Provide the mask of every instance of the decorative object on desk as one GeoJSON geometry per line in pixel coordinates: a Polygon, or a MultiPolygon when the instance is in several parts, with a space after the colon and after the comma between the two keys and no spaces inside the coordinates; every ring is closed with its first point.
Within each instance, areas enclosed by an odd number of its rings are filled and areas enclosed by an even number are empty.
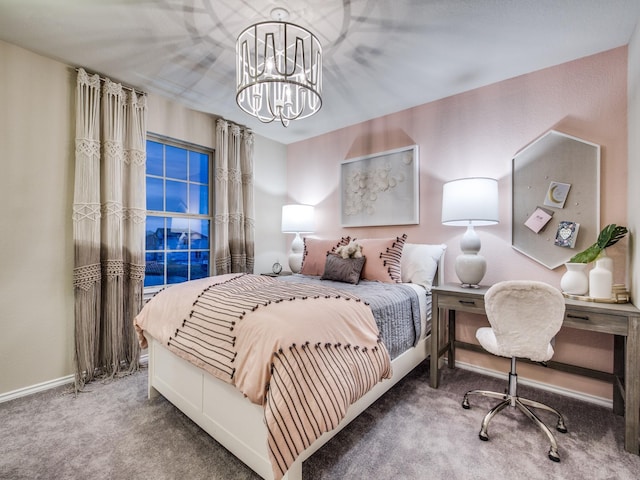
{"type": "Polygon", "coordinates": [[[556,236],[554,244],[557,246],[569,248],[574,248],[579,230],[580,224],[572,221],[560,221],[557,229],[556,236]]]}
{"type": "Polygon", "coordinates": [[[546,225],[553,216],[553,211],[541,207],[537,207],[533,213],[527,220],[524,224],[535,233],[539,233],[546,225]]]}
{"type": "Polygon", "coordinates": [[[567,270],[561,278],[560,284],[561,290],[565,293],[573,295],[583,295],[587,293],[589,289],[589,279],[585,271],[587,264],[581,263],[573,263],[569,262],[564,264],[567,270]]]}
{"type": "Polygon", "coordinates": [[[589,296],[595,299],[610,299],[612,296],[613,279],[611,270],[606,267],[606,259],[596,259],[595,266],[589,273],[589,296]]]}
{"type": "Polygon", "coordinates": [[[589,296],[594,298],[601,299],[611,298],[612,292],[612,272],[606,273],[601,270],[609,270],[610,261],[604,252],[606,248],[615,244],[628,233],[627,227],[610,224],[603,228],[598,237],[596,242],[583,251],[573,256],[569,263],[565,263],[567,270],[561,280],[561,288],[566,293],[576,295],[583,295],[589,292],[589,296]],[[592,279],[596,282],[593,291],[589,286],[590,282],[590,278],[586,278],[586,288],[583,287],[585,283],[584,279],[578,279],[576,271],[580,269],[579,264],[585,265],[581,269],[583,273],[587,264],[596,260],[601,256],[600,269],[594,268],[595,272],[592,279]],[[605,294],[607,289],[609,289],[609,295],[605,294]],[[611,280],[608,279],[611,274],[611,280]]]}
{"type": "Polygon", "coordinates": [[[281,273],[282,269],[282,265],[278,262],[280,261],[276,261],[273,265],[272,268],[272,272],[277,275],[281,273]]]}
{"type": "Polygon", "coordinates": [[[498,184],[496,179],[481,177],[473,177],[450,181],[443,185],[442,214],[442,224],[453,226],[466,226],[467,230],[460,241],[460,247],[463,253],[456,258],[455,267],[456,273],[463,287],[477,287],[486,272],[486,261],[479,253],[481,246],[480,239],[474,230],[474,226],[485,226],[499,223],[498,206],[498,184]]]}
{"type": "Polygon", "coordinates": [[[583,251],[573,256],[570,260],[570,262],[583,263],[588,263],[592,262],[607,248],[615,244],[628,233],[627,227],[610,224],[605,227],[601,231],[596,242],[583,251]]]}
{"type": "Polygon", "coordinates": [[[289,12],[283,8],[274,8],[271,12],[272,21],[259,22],[243,30],[238,37],[236,44],[237,77],[236,88],[236,102],[241,109],[266,124],[278,119],[286,128],[291,120],[302,119],[314,114],[322,107],[322,48],[317,36],[300,26],[283,21],[288,18],[289,12]]]}
{"type": "Polygon", "coordinates": [[[625,284],[614,284],[612,288],[612,294],[610,298],[595,298],[585,295],[575,295],[564,292],[562,293],[566,298],[583,301],[598,303],[621,304],[630,303],[630,294],[625,284]]]}
{"type": "Polygon", "coordinates": [[[314,207],[310,205],[299,205],[292,204],[288,205],[284,205],[282,209],[282,218],[281,229],[283,233],[294,233],[295,237],[291,245],[291,252],[289,256],[289,265],[293,273],[298,273],[301,268],[304,244],[300,235],[303,233],[310,233],[315,230],[314,211],[314,207]]]}
{"type": "Polygon", "coordinates": [[[547,193],[545,197],[544,204],[546,206],[558,208],[563,208],[569,192],[571,185],[566,183],[563,183],[552,181],[548,188],[547,193]]]}

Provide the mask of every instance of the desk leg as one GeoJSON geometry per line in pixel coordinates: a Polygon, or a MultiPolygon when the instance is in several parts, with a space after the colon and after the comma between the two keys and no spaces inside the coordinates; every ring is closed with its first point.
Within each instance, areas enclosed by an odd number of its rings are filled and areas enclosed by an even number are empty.
{"type": "Polygon", "coordinates": [[[439,374],[439,364],[440,360],[439,355],[439,342],[441,326],[444,325],[442,319],[443,313],[443,309],[437,307],[437,298],[433,297],[433,304],[435,307],[436,315],[434,319],[432,316],[431,335],[430,368],[430,386],[433,388],[438,388],[439,374]]]}
{"type": "Polygon", "coordinates": [[[613,391],[613,410],[615,414],[623,416],[624,412],[625,399],[622,392],[625,391],[621,387],[625,385],[625,373],[626,369],[625,364],[626,337],[618,335],[614,335],[613,370],[613,383],[612,387],[613,391]]]}
{"type": "Polygon", "coordinates": [[[629,317],[628,333],[627,340],[625,358],[625,448],[627,451],[637,455],[639,454],[640,415],[640,317],[629,317]]]}
{"type": "Polygon", "coordinates": [[[448,368],[455,368],[455,337],[456,339],[455,329],[456,311],[452,309],[450,311],[449,309],[448,320],[448,368]]]}

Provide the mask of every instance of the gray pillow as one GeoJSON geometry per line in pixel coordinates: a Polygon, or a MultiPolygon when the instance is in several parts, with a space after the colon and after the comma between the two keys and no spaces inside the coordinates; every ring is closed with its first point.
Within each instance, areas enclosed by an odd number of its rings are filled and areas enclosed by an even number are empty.
{"type": "Polygon", "coordinates": [[[358,284],[361,274],[362,269],[366,260],[364,256],[359,258],[343,258],[340,256],[335,254],[329,253],[326,258],[324,272],[320,279],[337,281],[354,284],[358,284]]]}

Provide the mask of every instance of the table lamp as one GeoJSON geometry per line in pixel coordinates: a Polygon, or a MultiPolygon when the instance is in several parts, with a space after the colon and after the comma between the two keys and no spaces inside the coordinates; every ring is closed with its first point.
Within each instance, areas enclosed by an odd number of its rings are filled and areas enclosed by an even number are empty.
{"type": "Polygon", "coordinates": [[[498,208],[498,184],[496,179],[480,177],[474,177],[450,181],[443,185],[442,214],[442,224],[453,226],[466,226],[467,229],[460,242],[462,254],[457,257],[455,263],[455,271],[463,287],[472,287],[477,288],[486,272],[486,260],[479,253],[481,246],[481,242],[473,226],[485,226],[499,223],[498,208]]]}
{"type": "Polygon", "coordinates": [[[290,268],[293,273],[298,273],[301,269],[304,244],[300,235],[302,233],[309,233],[313,232],[315,228],[314,221],[314,207],[310,205],[289,204],[291,205],[284,205],[282,209],[282,227],[281,229],[283,233],[294,233],[295,237],[291,245],[291,252],[289,256],[289,264],[290,268]]]}

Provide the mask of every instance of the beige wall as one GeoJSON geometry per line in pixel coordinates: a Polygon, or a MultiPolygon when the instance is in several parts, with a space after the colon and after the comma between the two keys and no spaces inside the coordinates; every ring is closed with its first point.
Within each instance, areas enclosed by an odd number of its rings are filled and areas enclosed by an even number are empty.
{"type": "MultiPolygon", "coordinates": [[[[516,152],[551,128],[602,145],[601,174],[601,225],[627,223],[627,93],[627,48],[623,47],[495,84],[407,110],[289,146],[288,153],[288,193],[298,201],[317,205],[320,226],[316,235],[325,236],[347,233],[359,237],[382,237],[407,232],[409,242],[447,243],[448,249],[445,271],[445,281],[456,281],[452,263],[459,252],[459,240],[465,229],[442,226],[440,222],[442,185],[445,181],[468,176],[487,176],[500,179],[500,225],[477,229],[482,241],[482,253],[488,260],[488,270],[484,282],[489,284],[503,279],[532,278],[546,281],[558,287],[564,267],[552,271],[511,248],[511,160],[516,152]],[[341,160],[411,144],[418,144],[420,151],[420,224],[413,226],[339,229],[338,169],[341,160]]],[[[555,360],[573,362],[588,367],[612,370],[612,340],[610,336],[563,329],[558,338],[555,360]]],[[[520,372],[525,376],[606,398],[612,397],[610,385],[548,370],[522,367],[520,372]]],[[[458,324],[459,338],[474,342],[475,330],[487,320],[483,317],[461,314],[458,324]]],[[[615,281],[626,282],[626,239],[608,252],[615,260],[615,281]]],[[[505,369],[504,363],[491,356],[460,352],[459,360],[494,369],[505,369]]]]}
{"type": "Polygon", "coordinates": [[[2,208],[2,219],[0,223],[0,357],[0,393],[58,378],[73,372],[73,293],[72,284],[73,252],[71,215],[73,188],[73,159],[74,144],[71,123],[73,116],[73,74],[66,66],[4,43],[0,42],[0,158],[1,165],[0,186],[0,204],[2,208]]]}
{"type": "MultiPolygon", "coordinates": [[[[72,277],[73,272],[72,209],[73,196],[75,92],[75,71],[68,66],[0,41],[0,163],[0,203],[2,207],[2,219],[0,223],[0,387],[0,395],[41,384],[63,381],[73,374],[74,320],[72,277]]],[[[269,271],[276,258],[284,258],[286,247],[285,237],[280,231],[280,206],[286,201],[286,151],[284,145],[256,136],[255,186],[256,214],[256,272],[269,271]]],[[[215,141],[215,118],[151,95],[149,95],[148,131],[212,147],[215,141]]]]}

